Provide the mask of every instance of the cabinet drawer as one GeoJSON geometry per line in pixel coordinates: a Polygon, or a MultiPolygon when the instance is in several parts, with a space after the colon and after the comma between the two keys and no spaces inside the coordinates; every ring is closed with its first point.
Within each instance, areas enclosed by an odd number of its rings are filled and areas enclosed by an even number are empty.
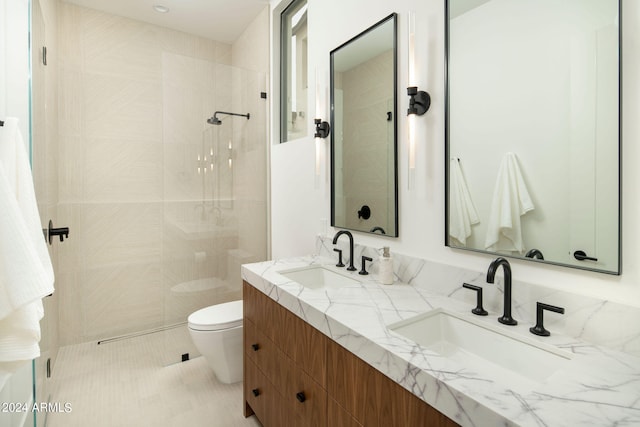
{"type": "Polygon", "coordinates": [[[327,392],[299,367],[295,367],[295,372],[285,391],[285,402],[293,411],[296,421],[296,425],[314,427],[323,427],[327,426],[326,420],[327,400],[327,392]]]}
{"type": "Polygon", "coordinates": [[[260,332],[261,332],[274,342],[286,355],[293,358],[294,354],[295,333],[292,319],[295,315],[275,301],[245,281],[243,285],[244,305],[244,316],[253,322],[260,332]]]}
{"type": "Polygon", "coordinates": [[[269,395],[271,387],[265,378],[255,364],[249,360],[245,360],[244,387],[245,400],[259,419],[264,420],[266,404],[266,400],[269,395]]]}
{"type": "Polygon", "coordinates": [[[246,282],[243,282],[243,315],[254,323],[258,323],[264,316],[259,303],[260,302],[259,295],[257,295],[261,292],[246,282]]]}
{"type": "Polygon", "coordinates": [[[245,352],[245,357],[254,362],[263,375],[274,385],[276,389],[282,392],[287,389],[287,384],[291,383],[295,370],[293,366],[293,361],[289,358],[276,346],[274,342],[261,332],[255,324],[249,320],[245,318],[245,340],[244,344],[245,352]]]}
{"type": "MultiPolygon", "coordinates": [[[[256,331],[272,341],[281,353],[294,360],[300,367],[324,388],[326,384],[326,368],[325,364],[327,343],[328,339],[325,335],[285,308],[249,284],[244,282],[244,316],[252,322],[256,331]]],[[[254,344],[253,342],[245,342],[245,351],[254,344]]],[[[251,339],[245,334],[246,339],[251,339]]],[[[248,355],[252,356],[249,351],[248,355]]],[[[256,353],[260,353],[259,349],[256,353]]]]}
{"type": "Polygon", "coordinates": [[[268,427],[272,426],[276,427],[286,425],[286,419],[285,414],[290,411],[284,403],[283,398],[269,381],[252,361],[245,359],[245,378],[244,387],[245,401],[251,408],[264,427],[268,427]]]}
{"type": "Polygon", "coordinates": [[[244,351],[247,357],[251,360],[264,372],[270,363],[269,359],[270,355],[274,351],[272,342],[265,337],[257,328],[253,322],[245,318],[243,323],[244,333],[244,351]]]}

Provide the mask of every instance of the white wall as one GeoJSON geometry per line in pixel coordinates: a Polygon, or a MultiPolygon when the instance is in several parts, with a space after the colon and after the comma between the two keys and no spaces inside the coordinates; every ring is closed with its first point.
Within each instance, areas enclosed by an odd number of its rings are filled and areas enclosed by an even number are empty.
{"type": "Polygon", "coordinates": [[[0,53],[0,103],[0,119],[9,116],[19,118],[19,127],[26,144],[30,140],[29,121],[29,5],[27,0],[0,0],[0,53]]]}
{"type": "MultiPolygon", "coordinates": [[[[392,12],[399,13],[399,111],[406,110],[408,103],[405,89],[407,85],[407,15],[411,9],[416,15],[417,85],[431,94],[432,104],[428,113],[417,121],[418,138],[415,185],[412,190],[407,190],[407,126],[404,120],[399,121],[400,238],[394,239],[365,234],[353,233],[359,243],[375,247],[387,245],[394,251],[435,261],[485,271],[493,256],[450,249],[444,245],[444,0],[398,0],[391,2],[380,0],[309,0],[309,57],[310,107],[315,105],[315,74],[328,83],[329,52],[342,43],[392,12]]],[[[622,0],[623,8],[623,149],[623,272],[621,276],[613,276],[554,266],[542,266],[516,260],[511,261],[515,278],[547,286],[640,306],[640,245],[640,195],[637,189],[640,183],[640,153],[637,142],[640,136],[640,87],[636,76],[640,75],[640,3],[636,0],[622,0]]],[[[322,154],[324,163],[320,182],[317,186],[314,178],[315,146],[311,137],[278,145],[277,82],[272,80],[272,162],[272,257],[277,258],[313,253],[314,237],[321,229],[321,219],[330,218],[330,190],[328,172],[328,146],[322,154]]],[[[272,33],[277,35],[279,12],[285,5],[273,0],[272,33]]],[[[272,67],[278,64],[277,50],[272,43],[272,67]]],[[[328,97],[323,108],[326,120],[328,116],[328,97]]],[[[272,75],[277,76],[277,69],[272,69],[272,75]]],[[[336,231],[329,228],[328,235],[336,231]]],[[[307,119],[312,122],[313,113],[307,119]]]]}

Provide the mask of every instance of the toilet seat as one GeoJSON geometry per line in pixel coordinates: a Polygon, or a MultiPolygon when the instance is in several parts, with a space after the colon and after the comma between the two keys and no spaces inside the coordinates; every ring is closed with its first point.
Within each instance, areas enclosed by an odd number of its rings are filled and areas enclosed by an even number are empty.
{"type": "Polygon", "coordinates": [[[188,327],[193,330],[210,331],[222,330],[242,326],[243,312],[243,300],[239,300],[206,307],[191,314],[188,318],[188,327]]]}

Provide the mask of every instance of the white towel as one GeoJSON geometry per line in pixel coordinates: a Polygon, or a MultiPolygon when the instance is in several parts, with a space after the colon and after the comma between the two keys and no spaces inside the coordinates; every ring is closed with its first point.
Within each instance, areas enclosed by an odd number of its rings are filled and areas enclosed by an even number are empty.
{"type": "Polygon", "coordinates": [[[449,235],[458,241],[462,246],[466,246],[466,240],[471,234],[471,226],[480,222],[474,205],[458,159],[452,158],[450,161],[450,187],[449,210],[449,235]]]}
{"type": "Polygon", "coordinates": [[[12,372],[19,367],[18,361],[28,361],[39,356],[40,327],[39,322],[44,313],[41,299],[54,291],[53,285],[54,279],[53,270],[42,232],[42,228],[36,201],[32,175],[25,146],[18,128],[18,119],[8,117],[0,130],[0,370],[3,374],[0,378],[0,390],[8,372],[12,372]]]}
{"type": "Polygon", "coordinates": [[[509,152],[504,156],[499,170],[492,201],[490,216],[485,243],[485,249],[492,251],[514,251],[522,253],[525,247],[523,242],[520,217],[530,211],[535,209],[519,168],[517,158],[514,153],[509,152]]]}

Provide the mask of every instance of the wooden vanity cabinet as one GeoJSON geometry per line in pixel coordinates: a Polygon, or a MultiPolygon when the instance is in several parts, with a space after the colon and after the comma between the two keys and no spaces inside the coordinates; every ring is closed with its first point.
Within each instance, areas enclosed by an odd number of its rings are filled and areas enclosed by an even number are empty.
{"type": "Polygon", "coordinates": [[[255,413],[264,427],[295,426],[327,427],[398,426],[457,426],[454,422],[333,341],[251,285],[245,282],[243,286],[244,314],[244,385],[245,417],[255,413]]]}
{"type": "Polygon", "coordinates": [[[245,282],[243,291],[244,309],[244,383],[245,417],[254,413],[264,426],[326,426],[326,408],[327,404],[326,381],[326,349],[328,338],[286,309],[250,285],[245,282]]]}

